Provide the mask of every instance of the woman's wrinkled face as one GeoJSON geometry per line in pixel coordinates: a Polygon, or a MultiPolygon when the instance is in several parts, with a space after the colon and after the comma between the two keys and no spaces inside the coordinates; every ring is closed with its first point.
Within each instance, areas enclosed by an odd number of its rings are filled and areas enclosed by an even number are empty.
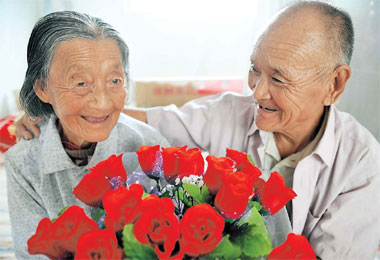
{"type": "Polygon", "coordinates": [[[62,127],[65,137],[71,142],[79,146],[82,146],[90,142],[98,142],[107,139],[118,120],[121,111],[123,107],[126,94],[125,86],[125,80],[120,49],[116,41],[108,39],[98,40],[75,39],[61,43],[57,47],[50,68],[49,76],[46,89],[36,91],[41,100],[52,105],[62,127]]]}
{"type": "Polygon", "coordinates": [[[254,97],[258,106],[257,109],[256,124],[258,128],[266,131],[282,133],[294,133],[315,127],[323,113],[324,102],[328,92],[328,75],[333,69],[326,66],[326,56],[317,54],[322,43],[311,39],[318,39],[319,35],[303,33],[299,34],[293,32],[298,30],[292,26],[285,26],[264,35],[259,41],[251,57],[251,67],[249,73],[249,86],[254,92],[254,97]]]}

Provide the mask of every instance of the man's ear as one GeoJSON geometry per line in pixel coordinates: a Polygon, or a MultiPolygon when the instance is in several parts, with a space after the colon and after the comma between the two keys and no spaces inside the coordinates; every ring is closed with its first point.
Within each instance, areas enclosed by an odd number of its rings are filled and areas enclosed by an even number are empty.
{"type": "Polygon", "coordinates": [[[342,94],[344,92],[345,86],[347,82],[351,75],[351,69],[348,65],[344,64],[343,65],[339,65],[334,71],[330,80],[329,84],[329,89],[327,94],[323,102],[325,106],[328,106],[333,104],[337,102],[339,98],[342,94]]]}
{"type": "Polygon", "coordinates": [[[48,96],[46,87],[44,88],[42,84],[42,80],[41,79],[37,79],[39,80],[36,80],[33,86],[35,92],[37,96],[42,102],[47,103],[51,103],[49,102],[49,98],[48,96]]]}

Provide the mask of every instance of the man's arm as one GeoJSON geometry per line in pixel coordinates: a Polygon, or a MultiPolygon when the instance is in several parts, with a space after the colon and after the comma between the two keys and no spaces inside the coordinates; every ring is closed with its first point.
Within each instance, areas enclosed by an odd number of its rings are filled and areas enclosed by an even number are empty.
{"type": "Polygon", "coordinates": [[[136,108],[128,107],[124,107],[123,111],[121,112],[129,116],[141,121],[145,123],[147,123],[146,109],[142,108],[136,108]]]}
{"type": "Polygon", "coordinates": [[[18,141],[21,137],[22,138],[29,140],[33,138],[34,136],[37,137],[40,135],[40,130],[37,124],[43,121],[43,119],[40,119],[36,120],[32,119],[26,114],[25,114],[19,118],[14,124],[15,128],[15,134],[18,141]]]}
{"type": "MultiPolygon", "coordinates": [[[[17,138],[18,139],[23,138],[29,140],[33,138],[34,137],[39,137],[40,133],[40,128],[39,130],[38,124],[43,121],[43,119],[35,120],[31,119],[27,114],[25,114],[19,118],[14,124],[15,128],[15,134],[17,138]]],[[[141,108],[137,108],[125,107],[122,112],[123,113],[129,116],[141,121],[145,123],[147,123],[146,114],[146,109],[141,108]]]]}

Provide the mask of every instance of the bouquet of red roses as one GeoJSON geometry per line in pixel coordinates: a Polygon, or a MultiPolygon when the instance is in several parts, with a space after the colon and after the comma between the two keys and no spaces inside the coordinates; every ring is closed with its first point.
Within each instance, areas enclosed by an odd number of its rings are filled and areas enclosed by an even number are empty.
{"type": "Polygon", "coordinates": [[[273,172],[267,182],[260,178],[261,173],[247,154],[227,148],[226,157],[207,156],[206,160],[208,165],[205,171],[205,161],[199,149],[189,149],[185,146],[162,148],[158,146],[140,146],[137,156],[142,170],[127,175],[122,164],[121,156],[114,155],[90,169],[90,171],[73,190],[74,196],[86,204],[98,208],[98,214],[91,220],[78,205],[64,208],[54,221],[47,218],[41,220],[34,235],[28,241],[29,254],[43,254],[52,259],[181,259],[199,258],[212,259],[256,259],[262,257],[270,259],[315,259],[315,253],[304,236],[290,234],[283,245],[273,248],[262,216],[275,214],[288,202],[296,196],[292,189],[285,187],[284,181],[278,173],[273,172]]]}

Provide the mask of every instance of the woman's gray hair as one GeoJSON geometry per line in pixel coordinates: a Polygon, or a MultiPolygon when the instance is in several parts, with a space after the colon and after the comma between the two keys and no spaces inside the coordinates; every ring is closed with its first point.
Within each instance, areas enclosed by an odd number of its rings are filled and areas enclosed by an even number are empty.
{"type": "Polygon", "coordinates": [[[24,82],[20,92],[20,103],[27,114],[32,117],[39,118],[46,118],[55,112],[50,104],[42,102],[37,96],[34,90],[36,81],[39,80],[43,89],[47,86],[50,65],[56,48],[60,43],[77,38],[81,38],[94,40],[103,39],[114,39],[119,45],[122,57],[122,62],[127,84],[129,86],[129,51],[126,44],[115,29],[110,25],[98,18],[88,15],[72,11],[53,12],[38,20],[33,29],[28,43],[27,54],[27,61],[28,65],[24,82]]]}

